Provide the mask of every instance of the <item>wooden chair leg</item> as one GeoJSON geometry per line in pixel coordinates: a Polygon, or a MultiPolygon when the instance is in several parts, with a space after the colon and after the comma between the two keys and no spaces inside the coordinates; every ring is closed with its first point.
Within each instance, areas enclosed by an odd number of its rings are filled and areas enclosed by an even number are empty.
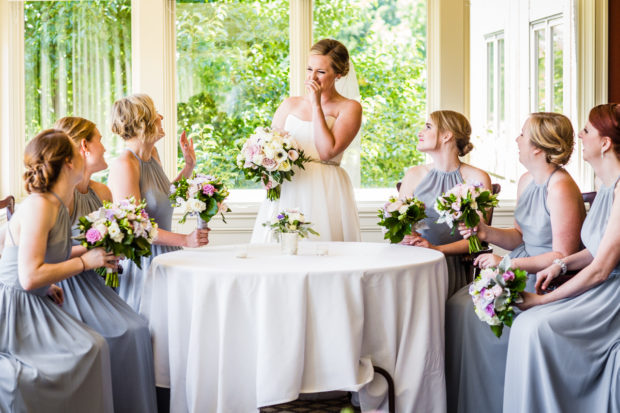
{"type": "Polygon", "coordinates": [[[387,371],[380,367],[373,366],[375,373],[382,375],[385,379],[388,385],[388,409],[389,413],[395,413],[395,389],[394,382],[391,376],[387,371]]]}

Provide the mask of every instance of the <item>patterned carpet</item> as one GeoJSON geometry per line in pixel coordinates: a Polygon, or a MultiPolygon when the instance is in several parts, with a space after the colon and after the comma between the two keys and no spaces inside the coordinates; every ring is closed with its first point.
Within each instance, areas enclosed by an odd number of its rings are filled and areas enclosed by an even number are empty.
{"type": "Polygon", "coordinates": [[[325,400],[298,400],[278,405],[260,408],[260,413],[351,413],[360,412],[359,408],[355,407],[351,404],[348,395],[340,398],[325,400]]]}

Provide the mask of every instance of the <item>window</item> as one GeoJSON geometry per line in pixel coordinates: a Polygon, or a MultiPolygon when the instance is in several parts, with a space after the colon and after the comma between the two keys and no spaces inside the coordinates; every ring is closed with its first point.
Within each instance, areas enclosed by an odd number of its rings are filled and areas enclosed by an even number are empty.
{"type": "MultiPolygon", "coordinates": [[[[427,77],[426,68],[426,0],[386,0],[378,2],[341,0],[314,0],[314,40],[327,37],[334,38],[347,45],[358,79],[363,109],[363,121],[361,133],[360,169],[358,185],[362,187],[392,187],[401,180],[408,167],[424,162],[424,155],[417,151],[417,133],[425,122],[427,77]]],[[[350,172],[355,183],[355,175],[350,172]]]]}
{"type": "Polygon", "coordinates": [[[504,86],[505,82],[504,69],[505,62],[504,55],[504,44],[503,31],[485,36],[486,44],[486,71],[487,75],[486,86],[486,110],[487,128],[489,132],[502,135],[504,134],[505,106],[504,86]]]}
{"type": "MultiPolygon", "coordinates": [[[[575,130],[579,127],[577,123],[575,87],[576,81],[576,45],[565,41],[576,36],[575,24],[572,14],[573,0],[550,0],[546,2],[530,2],[523,0],[472,0],[470,18],[470,120],[472,124],[472,139],[474,146],[469,161],[489,173],[493,182],[501,183],[502,189],[499,197],[506,199],[516,199],[518,179],[525,170],[518,160],[518,152],[515,141],[527,117],[531,112],[544,111],[560,112],[572,119],[575,130]]],[[[567,168],[584,188],[589,187],[583,175],[575,171],[575,162],[567,168]]],[[[580,162],[577,152],[574,157],[576,164],[580,162]]]]}
{"type": "Polygon", "coordinates": [[[531,59],[532,65],[532,111],[564,112],[564,70],[563,31],[562,16],[555,16],[531,24],[532,40],[531,50],[533,55],[531,59]]]}
{"type": "Polygon", "coordinates": [[[123,143],[109,131],[107,119],[111,105],[117,98],[127,95],[131,89],[131,0],[110,0],[106,1],[28,1],[24,3],[24,40],[26,129],[25,133],[26,141],[43,129],[51,127],[58,118],[65,116],[78,116],[86,118],[94,122],[104,138],[109,157],[115,157],[123,143]]]}
{"type": "MultiPolygon", "coordinates": [[[[247,181],[235,169],[238,147],[247,139],[257,126],[269,126],[273,115],[279,104],[288,94],[289,59],[288,26],[288,0],[264,1],[237,1],[197,3],[185,0],[177,0],[176,8],[177,82],[177,125],[180,133],[185,130],[193,137],[197,158],[197,171],[216,175],[235,188],[256,187],[256,183],[247,181]]],[[[182,154],[179,150],[179,163],[183,163],[182,154]]]]}

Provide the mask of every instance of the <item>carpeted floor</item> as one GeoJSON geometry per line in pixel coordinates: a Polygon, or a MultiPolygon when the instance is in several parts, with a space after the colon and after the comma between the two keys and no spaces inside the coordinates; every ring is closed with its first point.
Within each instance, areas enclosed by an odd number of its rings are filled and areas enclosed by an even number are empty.
{"type": "Polygon", "coordinates": [[[351,404],[348,395],[337,399],[321,400],[298,400],[278,405],[260,408],[260,413],[351,413],[360,412],[359,408],[355,407],[351,404]]]}

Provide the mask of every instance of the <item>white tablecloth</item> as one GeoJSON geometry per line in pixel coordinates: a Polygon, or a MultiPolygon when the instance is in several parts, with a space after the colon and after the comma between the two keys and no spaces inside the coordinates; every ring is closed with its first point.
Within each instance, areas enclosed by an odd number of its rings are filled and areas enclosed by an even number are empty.
{"type": "Polygon", "coordinates": [[[443,255],[433,250],[399,245],[360,243],[307,243],[300,243],[300,256],[283,256],[277,245],[227,246],[169,253],[156,257],[149,270],[143,295],[141,312],[149,319],[153,337],[157,386],[171,388],[171,412],[255,412],[258,407],[294,400],[301,393],[335,390],[359,390],[362,410],[387,409],[387,387],[382,377],[373,375],[372,364],[387,369],[396,383],[397,412],[442,412],[446,410],[444,368],[444,305],[447,293],[447,270],[443,255]],[[242,248],[247,248],[247,258],[236,258],[242,248]],[[322,249],[328,249],[328,256],[318,256],[322,249]]]}

